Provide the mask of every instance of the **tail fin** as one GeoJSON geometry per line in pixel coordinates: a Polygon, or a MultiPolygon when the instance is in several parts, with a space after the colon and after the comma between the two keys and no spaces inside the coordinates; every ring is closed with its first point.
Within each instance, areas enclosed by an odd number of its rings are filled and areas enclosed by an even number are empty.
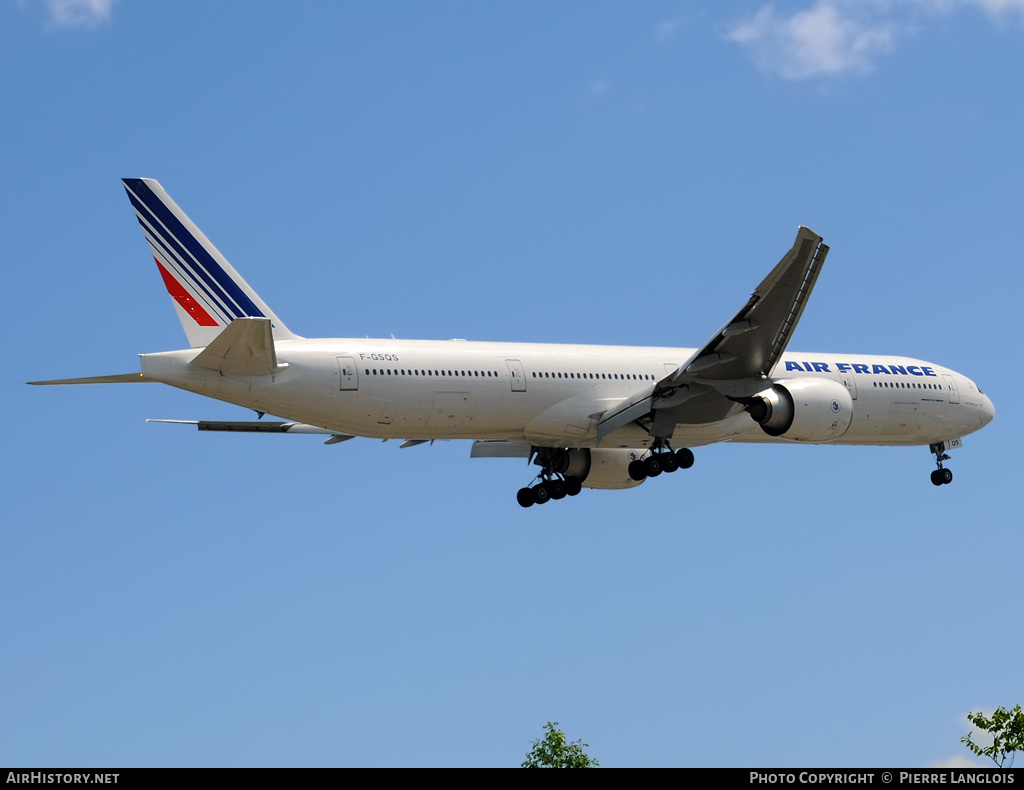
{"type": "Polygon", "coordinates": [[[125,177],[123,182],[183,327],[192,347],[208,346],[234,319],[245,317],[270,318],[274,338],[280,340],[296,338],[240,276],[216,248],[170,197],[156,180],[125,177]]]}

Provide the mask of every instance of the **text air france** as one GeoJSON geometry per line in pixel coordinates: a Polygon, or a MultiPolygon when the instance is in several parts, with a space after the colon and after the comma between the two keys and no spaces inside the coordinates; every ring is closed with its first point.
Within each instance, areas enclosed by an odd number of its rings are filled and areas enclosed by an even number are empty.
{"type": "Polygon", "coordinates": [[[834,365],[836,372],[845,373],[877,374],[888,375],[907,375],[931,377],[938,377],[931,367],[914,365],[906,366],[890,364],[838,363],[796,361],[786,360],[785,365],[785,371],[814,372],[821,372],[828,373],[833,372],[829,364],[834,365]]]}

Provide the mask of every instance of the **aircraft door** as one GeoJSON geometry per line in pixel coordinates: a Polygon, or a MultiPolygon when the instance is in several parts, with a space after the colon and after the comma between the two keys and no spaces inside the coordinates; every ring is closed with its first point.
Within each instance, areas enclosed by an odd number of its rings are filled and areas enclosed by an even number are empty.
{"type": "Polygon", "coordinates": [[[959,404],[959,396],[956,382],[953,376],[946,374],[942,374],[948,386],[948,402],[952,404],[959,404]]]}
{"type": "Polygon", "coordinates": [[[512,392],[526,392],[526,380],[523,366],[519,360],[510,359],[506,361],[510,376],[512,392]]]}
{"type": "Polygon", "coordinates": [[[337,363],[339,369],[340,391],[352,391],[358,389],[358,374],[355,362],[353,357],[348,357],[338,356],[337,363]]]}

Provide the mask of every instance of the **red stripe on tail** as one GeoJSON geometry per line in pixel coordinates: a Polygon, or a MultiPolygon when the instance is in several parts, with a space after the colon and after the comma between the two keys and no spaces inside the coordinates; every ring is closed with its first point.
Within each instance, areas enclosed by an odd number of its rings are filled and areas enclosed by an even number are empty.
{"type": "Polygon", "coordinates": [[[200,326],[218,326],[218,322],[207,313],[203,308],[163,266],[154,258],[168,292],[172,297],[196,322],[200,326]]]}

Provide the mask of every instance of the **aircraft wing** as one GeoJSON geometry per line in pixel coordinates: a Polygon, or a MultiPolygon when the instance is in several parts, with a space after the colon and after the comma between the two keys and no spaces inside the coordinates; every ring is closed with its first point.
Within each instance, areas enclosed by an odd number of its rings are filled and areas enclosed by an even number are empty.
{"type": "Polygon", "coordinates": [[[829,249],[817,234],[805,227],[800,227],[793,247],[753,292],[747,302],[731,320],[725,325],[667,380],[669,386],[691,379],[710,380],[731,380],[770,375],[787,346],[809,298],[829,249]]]}
{"type": "Polygon", "coordinates": [[[598,440],[636,420],[653,416],[655,428],[671,433],[671,427],[687,410],[686,401],[699,398],[702,417],[692,416],[699,422],[724,418],[735,404],[718,389],[724,383],[770,376],[786,348],[805,307],[829,250],[820,236],[807,228],[800,227],[794,245],[755,290],[742,308],[708,341],[674,372],[610,409],[600,418],[597,433],[598,440]]]}

